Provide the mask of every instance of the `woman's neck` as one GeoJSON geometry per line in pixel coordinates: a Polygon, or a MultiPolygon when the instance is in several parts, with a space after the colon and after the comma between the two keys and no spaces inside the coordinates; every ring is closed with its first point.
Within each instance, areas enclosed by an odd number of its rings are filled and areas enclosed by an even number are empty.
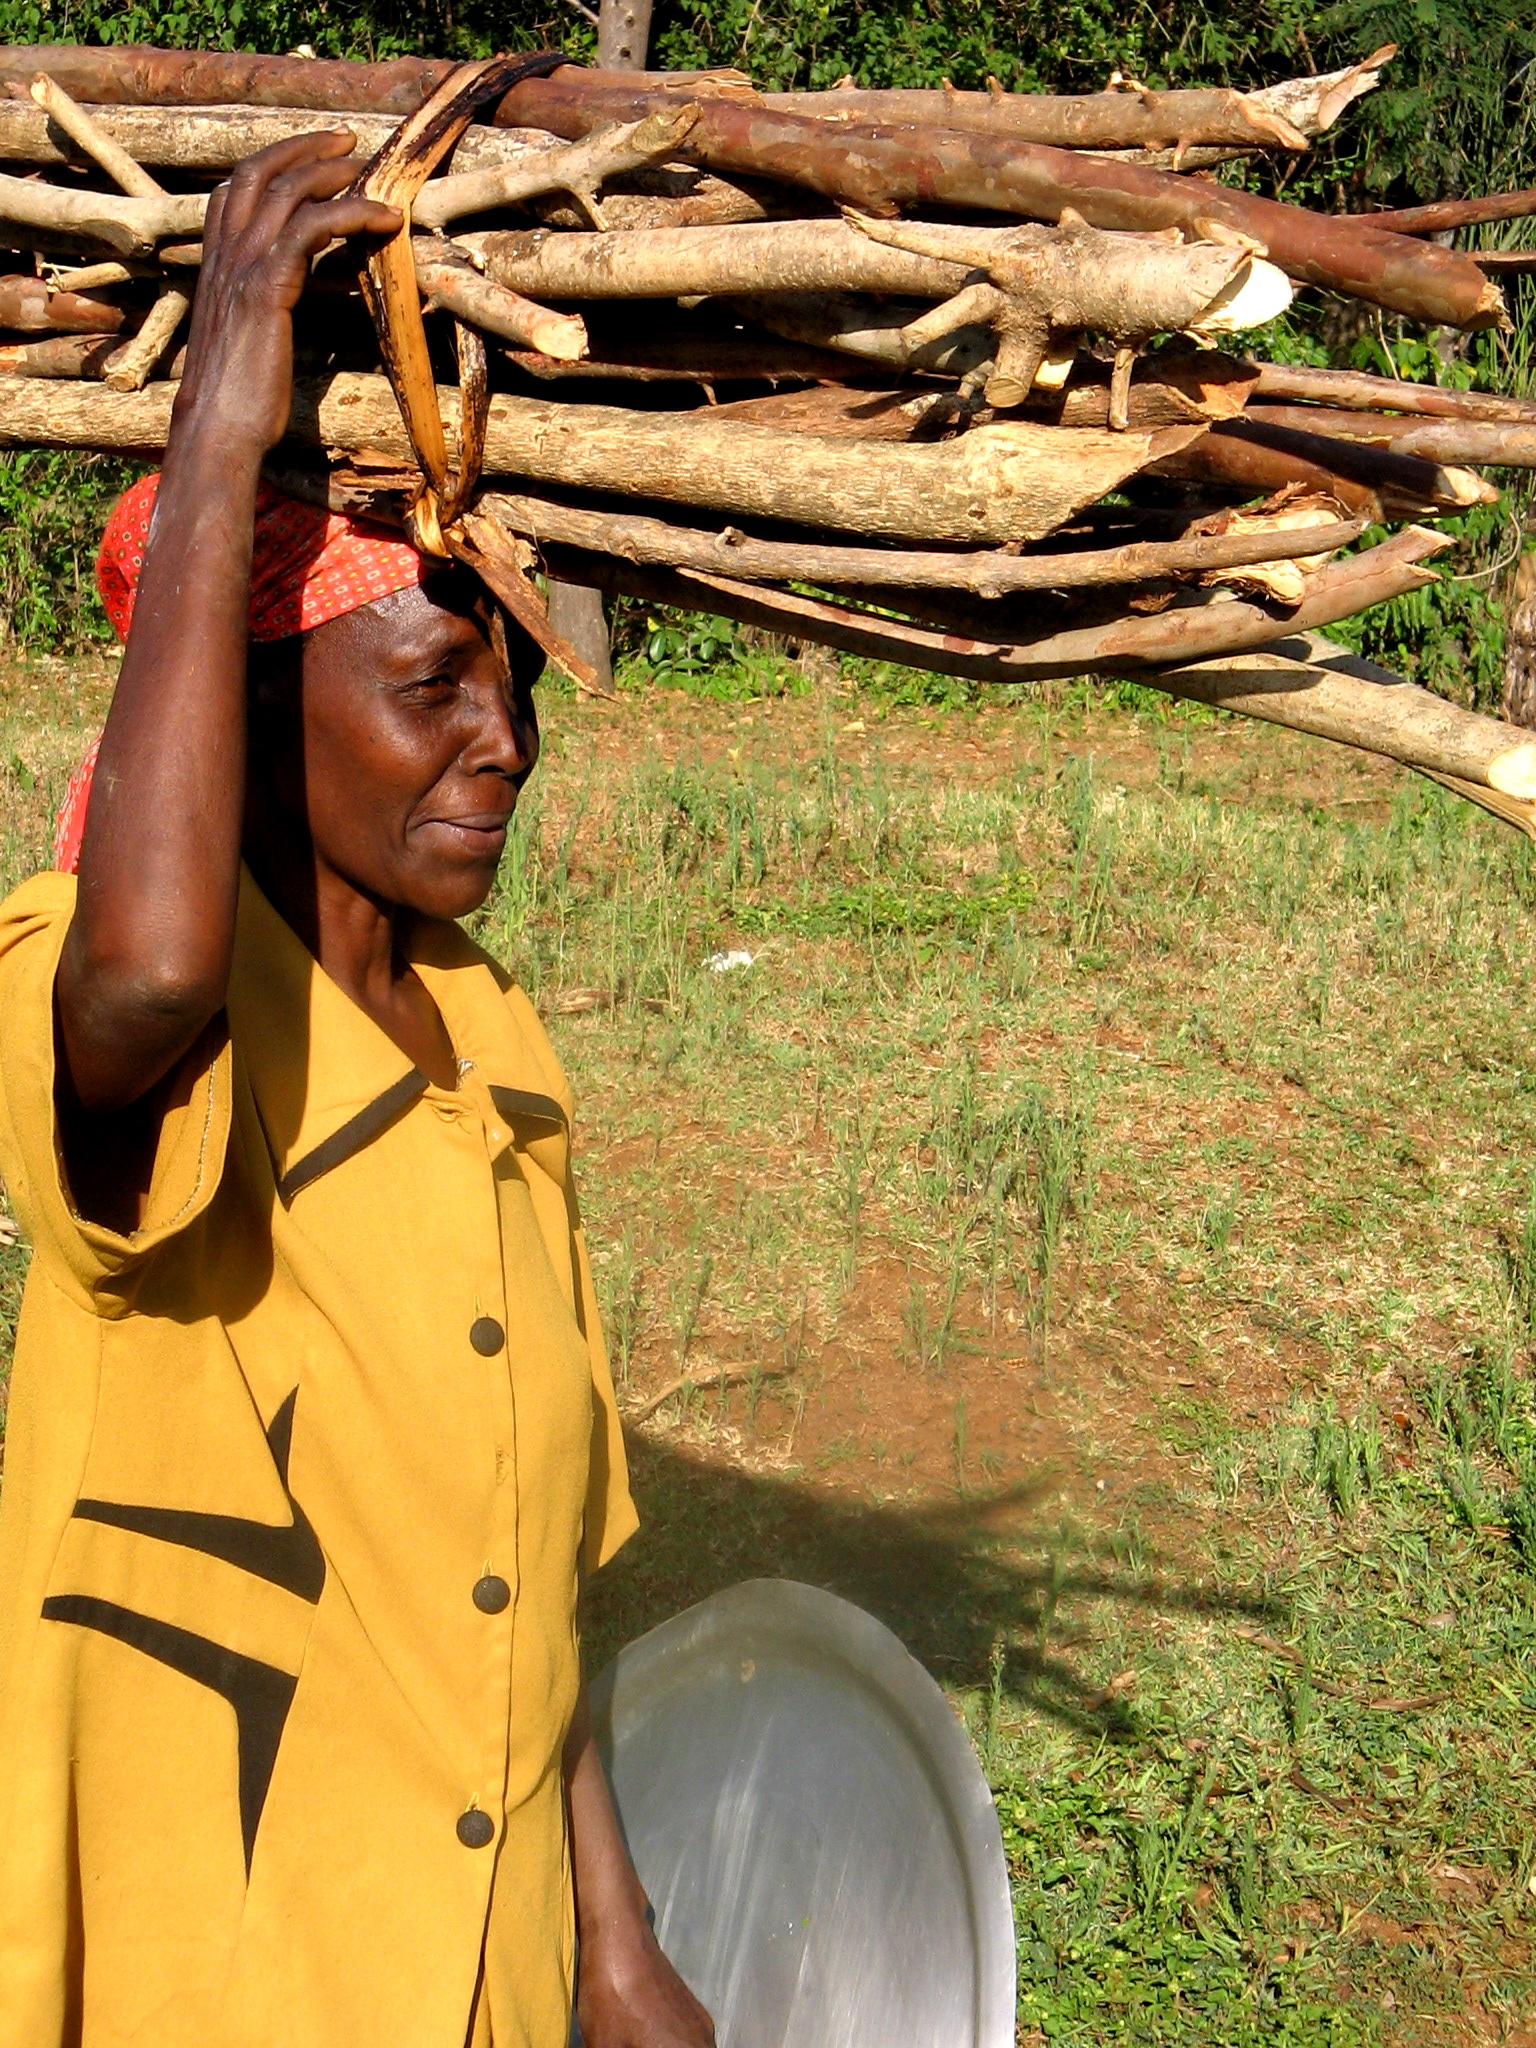
{"type": "Polygon", "coordinates": [[[381,903],[320,860],[309,845],[297,846],[290,837],[278,846],[248,844],[245,857],[265,895],[317,961],[324,973],[409,1056],[433,1084],[450,1089],[457,1086],[458,1068],[452,1041],[434,1000],[403,953],[402,930],[411,913],[399,905],[381,903]]]}

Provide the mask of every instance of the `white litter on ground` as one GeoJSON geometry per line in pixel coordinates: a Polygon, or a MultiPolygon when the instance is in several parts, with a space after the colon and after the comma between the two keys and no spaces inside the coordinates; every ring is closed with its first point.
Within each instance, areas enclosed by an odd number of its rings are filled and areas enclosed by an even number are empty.
{"type": "Polygon", "coordinates": [[[750,952],[743,950],[733,950],[713,953],[709,958],[707,965],[711,971],[717,973],[726,973],[741,969],[749,969],[754,963],[754,957],[750,952]]]}

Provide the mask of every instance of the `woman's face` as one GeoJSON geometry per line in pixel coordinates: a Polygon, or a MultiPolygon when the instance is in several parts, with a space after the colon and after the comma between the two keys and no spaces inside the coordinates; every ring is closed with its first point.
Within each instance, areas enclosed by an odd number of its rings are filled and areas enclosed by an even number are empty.
{"type": "Polygon", "coordinates": [[[476,583],[451,572],[351,612],[304,635],[299,645],[299,686],[257,687],[253,717],[253,783],[265,779],[278,816],[259,802],[252,809],[257,837],[306,824],[316,861],[373,899],[444,919],[462,916],[483,902],[491,888],[519,791],[537,759],[539,740],[531,688],[543,657],[515,626],[509,636],[476,583]]]}

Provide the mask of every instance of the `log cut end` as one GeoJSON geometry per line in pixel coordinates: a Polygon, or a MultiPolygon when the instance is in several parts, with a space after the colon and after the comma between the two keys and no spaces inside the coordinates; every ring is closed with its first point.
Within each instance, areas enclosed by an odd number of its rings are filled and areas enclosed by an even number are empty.
{"type": "Polygon", "coordinates": [[[1536,802],[1536,741],[1526,741],[1514,747],[1490,762],[1487,773],[1488,784],[1491,788],[1513,798],[1536,802]]]}

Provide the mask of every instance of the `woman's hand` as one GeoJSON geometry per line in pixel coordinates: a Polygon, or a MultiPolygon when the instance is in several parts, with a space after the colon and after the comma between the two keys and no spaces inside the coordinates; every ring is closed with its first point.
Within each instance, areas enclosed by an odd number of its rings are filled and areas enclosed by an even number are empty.
{"type": "MultiPolygon", "coordinates": [[[[81,852],[78,897],[56,980],[61,1109],[94,1118],[138,1104],[193,1046],[225,1002],[233,940],[246,779],[246,654],[255,504],[262,458],[286,428],[292,396],[292,316],[313,260],[337,235],[395,232],[401,219],[396,209],[338,195],[354,175],[349,132],[294,137],[243,162],[210,202],[185,375],[177,399],[123,665],[101,745],[81,852]]],[[[101,1151],[100,1132],[65,1141],[71,1153],[101,1151]]]]}
{"type": "Polygon", "coordinates": [[[564,1755],[579,1944],[577,2015],[585,2048],[714,2048],[715,2034],[710,2016],[689,1990],[660,1949],[648,1922],[646,1898],[629,1858],[615,1814],[604,1769],[592,1736],[587,1690],[583,1682],[564,1755]]]}
{"type": "Polygon", "coordinates": [[[401,216],[395,208],[343,193],[356,174],[350,130],[292,137],[245,160],[210,199],[203,232],[203,260],[183,376],[175,405],[173,435],[197,424],[263,456],[280,439],[287,426],[292,394],[292,317],[315,258],[334,240],[360,234],[391,235],[399,228],[401,216]]]}
{"type": "Polygon", "coordinates": [[[580,1950],[577,2012],[584,2048],[714,2048],[715,2032],[710,2016],[690,1991],[661,1950],[644,1918],[620,1940],[610,1933],[595,1946],[584,1937],[580,1950]]]}

